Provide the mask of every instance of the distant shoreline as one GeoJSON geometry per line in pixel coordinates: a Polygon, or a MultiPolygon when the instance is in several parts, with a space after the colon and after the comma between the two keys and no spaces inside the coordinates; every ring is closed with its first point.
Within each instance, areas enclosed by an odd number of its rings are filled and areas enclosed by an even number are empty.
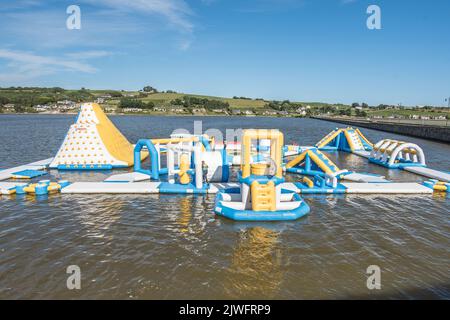
{"type": "Polygon", "coordinates": [[[353,126],[371,129],[386,132],[410,136],[418,138],[436,141],[446,143],[450,143],[450,126],[447,125],[443,126],[430,123],[404,123],[384,121],[369,121],[361,119],[350,118],[348,119],[324,117],[313,117],[313,119],[337,123],[343,124],[349,126],[353,126]]]}
{"type": "MultiPolygon", "coordinates": [[[[254,118],[258,117],[271,118],[311,118],[304,116],[286,116],[264,115],[237,115],[215,114],[176,114],[144,113],[106,113],[107,116],[143,116],[166,117],[174,116],[181,117],[225,117],[248,118],[254,118]]],[[[7,115],[5,116],[19,115],[23,116],[28,115],[53,116],[62,116],[66,115],[77,116],[78,112],[74,113],[0,113],[0,116],[7,115]]]]}

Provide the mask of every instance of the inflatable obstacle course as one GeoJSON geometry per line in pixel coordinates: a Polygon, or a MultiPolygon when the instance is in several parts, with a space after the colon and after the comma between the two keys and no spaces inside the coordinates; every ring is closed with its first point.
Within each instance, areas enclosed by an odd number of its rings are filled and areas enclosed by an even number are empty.
{"type": "Polygon", "coordinates": [[[133,146],[129,142],[108,118],[98,104],[92,103],[82,104],[76,122],[70,128],[59,150],[50,165],[50,168],[62,170],[107,170],[115,168],[121,168],[133,166],[133,146]]]}
{"type": "Polygon", "coordinates": [[[315,147],[321,150],[334,150],[350,152],[359,151],[369,151],[372,149],[372,145],[368,139],[363,135],[359,129],[349,127],[347,128],[337,128],[328,134],[315,145],[315,147]]]}
{"type": "Polygon", "coordinates": [[[36,183],[32,183],[24,186],[16,186],[16,194],[31,194],[39,196],[48,194],[52,193],[56,193],[62,191],[60,190],[70,184],[67,180],[63,180],[56,182],[52,182],[49,180],[43,180],[36,183]]]}
{"type": "Polygon", "coordinates": [[[17,194],[18,195],[28,194],[35,195],[46,195],[50,193],[55,193],[59,192],[70,184],[67,180],[61,180],[57,182],[52,182],[49,180],[44,180],[34,183],[26,183],[4,182],[0,182],[0,194],[7,195],[17,194]]]}
{"type": "Polygon", "coordinates": [[[341,170],[322,152],[315,148],[309,148],[297,157],[286,164],[286,171],[290,173],[294,173],[302,175],[313,176],[321,176],[314,179],[315,184],[319,184],[322,188],[328,183],[332,186],[336,186],[337,181],[333,180],[345,180],[357,182],[389,182],[382,176],[372,174],[351,172],[345,169],[341,170]]]}
{"type": "Polygon", "coordinates": [[[295,158],[286,164],[286,171],[290,172],[303,174],[308,175],[314,175],[321,174],[334,175],[337,173],[343,173],[327,156],[316,148],[312,148],[305,151],[295,158]]]}
{"type": "Polygon", "coordinates": [[[283,134],[277,130],[267,130],[263,129],[255,130],[244,130],[242,141],[242,160],[239,178],[240,188],[230,188],[219,191],[216,197],[215,213],[233,220],[258,221],[295,220],[307,214],[310,210],[308,205],[296,193],[283,189],[281,185],[284,181],[282,166],[282,157],[284,138],[283,134]],[[259,162],[252,162],[252,154],[255,150],[265,156],[259,162]],[[269,148],[261,148],[265,145],[269,148]]]}
{"type": "Polygon", "coordinates": [[[405,142],[385,139],[373,146],[358,129],[350,128],[335,129],[320,141],[315,147],[284,145],[284,136],[279,130],[245,130],[242,142],[218,144],[205,135],[176,134],[166,139],[140,139],[135,146],[130,144],[96,104],[83,104],[75,124],[71,126],[55,158],[48,159],[0,171],[0,180],[15,179],[33,179],[47,173],[44,169],[78,170],[116,169],[133,166],[134,172],[115,172],[102,182],[74,182],[45,180],[27,183],[0,181],[0,195],[20,194],[43,195],[60,192],[66,194],[217,194],[214,211],[219,215],[236,220],[292,220],[303,216],[311,210],[298,194],[431,194],[435,192],[449,192],[450,173],[427,168],[422,150],[416,145],[405,142]],[[350,152],[363,157],[374,163],[390,169],[401,169],[434,179],[422,183],[410,182],[391,182],[378,175],[352,172],[341,170],[321,150],[350,152]],[[300,174],[296,182],[284,182],[282,158],[287,156],[298,156],[286,164],[286,172],[300,174]],[[241,165],[237,182],[229,182],[229,164],[241,165]],[[150,164],[141,161],[150,154],[150,164]]]}
{"type": "MultiPolygon", "coordinates": [[[[390,169],[401,169],[415,174],[445,182],[450,182],[450,173],[433,169],[426,166],[425,156],[423,150],[416,144],[390,139],[384,139],[378,142],[374,145],[361,133],[359,129],[347,128],[336,128],[317,143],[316,145],[319,149],[326,150],[333,150],[349,152],[367,159],[372,163],[380,165],[390,169]],[[363,146],[362,150],[357,138],[359,139],[363,146]]],[[[346,173],[344,179],[355,181],[378,182],[375,178],[371,179],[368,175],[361,180],[353,179],[362,174],[350,173],[346,173]]]]}
{"type": "Polygon", "coordinates": [[[162,176],[167,176],[167,181],[162,181],[158,186],[158,190],[163,193],[196,193],[205,194],[208,187],[208,183],[215,182],[227,182],[229,175],[229,168],[227,158],[226,150],[216,151],[212,150],[211,140],[208,136],[184,135],[173,135],[168,139],[143,139],[139,140],[135,147],[134,154],[135,161],[134,166],[134,173],[117,175],[106,180],[109,182],[114,181],[143,181],[146,175],[149,179],[160,181],[162,176]],[[143,168],[140,159],[140,153],[144,148],[150,153],[150,169],[143,168]],[[164,151],[166,155],[166,166],[163,167],[161,155],[164,151]]]}
{"type": "Polygon", "coordinates": [[[401,168],[409,166],[426,166],[424,152],[418,145],[401,141],[388,139],[384,139],[375,144],[370,156],[369,161],[386,167],[392,169],[401,168]]]}

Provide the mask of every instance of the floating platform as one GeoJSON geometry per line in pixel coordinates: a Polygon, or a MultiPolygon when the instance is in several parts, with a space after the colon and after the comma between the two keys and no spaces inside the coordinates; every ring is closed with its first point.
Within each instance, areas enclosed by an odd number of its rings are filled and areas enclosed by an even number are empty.
{"type": "Polygon", "coordinates": [[[12,178],[15,179],[31,179],[42,176],[47,174],[47,172],[45,171],[37,170],[28,169],[12,173],[12,178]]]}
{"type": "Polygon", "coordinates": [[[425,167],[413,166],[407,166],[403,168],[403,170],[423,176],[445,182],[450,182],[450,173],[448,173],[425,167]]]}
{"type": "Polygon", "coordinates": [[[351,194],[432,194],[434,190],[418,183],[395,183],[389,182],[391,183],[342,183],[341,185],[346,188],[346,193],[351,194]]]}
{"type": "Polygon", "coordinates": [[[389,180],[386,180],[384,176],[374,175],[376,174],[361,173],[351,172],[343,175],[341,179],[354,182],[356,182],[377,183],[375,182],[384,183],[389,182],[389,180]]]}
{"type": "Polygon", "coordinates": [[[42,170],[48,168],[48,167],[53,160],[53,158],[49,158],[49,159],[42,160],[28,164],[12,168],[7,169],[0,171],[0,181],[5,180],[11,179],[13,177],[14,173],[16,173],[27,170],[42,170]]]}
{"type": "Polygon", "coordinates": [[[149,175],[137,172],[130,172],[132,173],[128,173],[113,175],[104,180],[104,182],[139,182],[143,181],[150,180],[150,176],[149,175]]]}
{"type": "Polygon", "coordinates": [[[208,188],[200,189],[195,188],[193,185],[188,185],[184,186],[177,184],[171,184],[167,182],[138,182],[134,183],[98,182],[75,182],[61,190],[61,193],[68,194],[147,194],[151,193],[156,194],[156,193],[179,194],[215,194],[220,190],[239,186],[239,183],[211,183],[208,188]]]}
{"type": "Polygon", "coordinates": [[[161,182],[148,182],[126,183],[104,182],[75,182],[60,191],[64,194],[139,194],[160,193],[158,188],[161,182]]]}
{"type": "MultiPolygon", "coordinates": [[[[192,185],[183,186],[178,184],[172,184],[165,182],[148,182],[126,183],[102,182],[75,182],[61,190],[61,193],[68,194],[155,194],[159,193],[168,194],[216,194],[221,190],[239,187],[239,183],[211,183],[208,188],[197,189],[192,185]]],[[[323,188],[315,187],[311,188],[300,182],[294,182],[292,183],[282,183],[282,188],[296,193],[305,194],[429,194],[433,193],[433,189],[418,183],[396,183],[392,182],[380,183],[339,183],[336,188],[329,187],[323,188]]]]}
{"type": "Polygon", "coordinates": [[[15,193],[16,191],[16,187],[23,187],[27,185],[27,183],[6,182],[5,182],[0,182],[0,194],[6,195],[10,195],[15,193]]]}
{"type": "Polygon", "coordinates": [[[282,188],[294,192],[304,194],[433,194],[433,189],[418,183],[395,183],[391,182],[383,183],[339,183],[336,188],[327,187],[321,188],[316,186],[312,188],[308,187],[305,183],[297,182],[292,183],[286,183],[282,184],[282,188]]]}

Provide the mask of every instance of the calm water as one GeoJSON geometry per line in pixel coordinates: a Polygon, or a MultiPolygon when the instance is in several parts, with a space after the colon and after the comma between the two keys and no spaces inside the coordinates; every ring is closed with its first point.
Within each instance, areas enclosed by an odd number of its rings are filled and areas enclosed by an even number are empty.
{"type": "MultiPolygon", "coordinates": [[[[443,195],[357,196],[303,196],[311,207],[310,215],[295,222],[283,223],[236,223],[213,215],[214,196],[122,195],[55,195],[47,198],[21,197],[0,197],[0,298],[130,298],[134,299],[173,298],[215,299],[220,298],[289,298],[300,299],[323,298],[450,298],[450,255],[449,198],[443,195]],[[81,267],[83,288],[77,292],[66,290],[66,266],[75,264],[81,267]],[[366,289],[366,268],[374,263],[382,269],[382,290],[376,292],[366,289]]],[[[144,137],[166,137],[176,128],[193,129],[193,120],[203,120],[203,128],[281,128],[288,142],[296,142],[302,145],[312,145],[338,124],[306,119],[207,117],[123,117],[111,118],[131,142],[144,137]]],[[[47,158],[55,154],[75,116],[0,116],[0,169],[47,158]]],[[[429,166],[450,171],[450,145],[364,129],[362,130],[372,142],[388,136],[417,143],[424,148],[429,166]]],[[[340,167],[362,172],[380,173],[396,181],[423,181],[419,176],[403,172],[388,171],[354,155],[330,155],[340,167]]],[[[73,181],[100,181],[111,173],[53,173],[53,178],[66,178],[73,181]]]]}

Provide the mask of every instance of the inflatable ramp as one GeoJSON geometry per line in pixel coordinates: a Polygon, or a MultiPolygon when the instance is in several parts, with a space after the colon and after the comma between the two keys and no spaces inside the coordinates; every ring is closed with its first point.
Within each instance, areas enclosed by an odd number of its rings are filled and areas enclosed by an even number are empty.
{"type": "Polygon", "coordinates": [[[108,118],[99,105],[94,103],[87,103],[82,105],[75,124],[71,126],[60,148],[50,166],[52,168],[62,170],[93,170],[119,168],[128,167],[133,165],[133,146],[122,134],[108,118]]]}
{"type": "Polygon", "coordinates": [[[385,177],[373,174],[350,172],[346,170],[341,170],[322,152],[315,148],[312,148],[307,150],[286,165],[286,172],[315,176],[314,175],[322,173],[330,176],[334,176],[344,180],[356,182],[388,182],[385,177]]]}
{"type": "Polygon", "coordinates": [[[324,154],[316,148],[312,148],[305,151],[297,157],[291,161],[286,164],[286,168],[288,172],[300,173],[307,175],[314,175],[318,173],[323,173],[333,175],[340,171],[338,167],[324,154]]]}
{"type": "Polygon", "coordinates": [[[315,145],[318,149],[325,150],[336,150],[349,152],[362,151],[369,151],[372,149],[372,145],[370,141],[363,135],[359,129],[355,128],[347,127],[349,128],[337,128],[328,134],[315,145]]]}

